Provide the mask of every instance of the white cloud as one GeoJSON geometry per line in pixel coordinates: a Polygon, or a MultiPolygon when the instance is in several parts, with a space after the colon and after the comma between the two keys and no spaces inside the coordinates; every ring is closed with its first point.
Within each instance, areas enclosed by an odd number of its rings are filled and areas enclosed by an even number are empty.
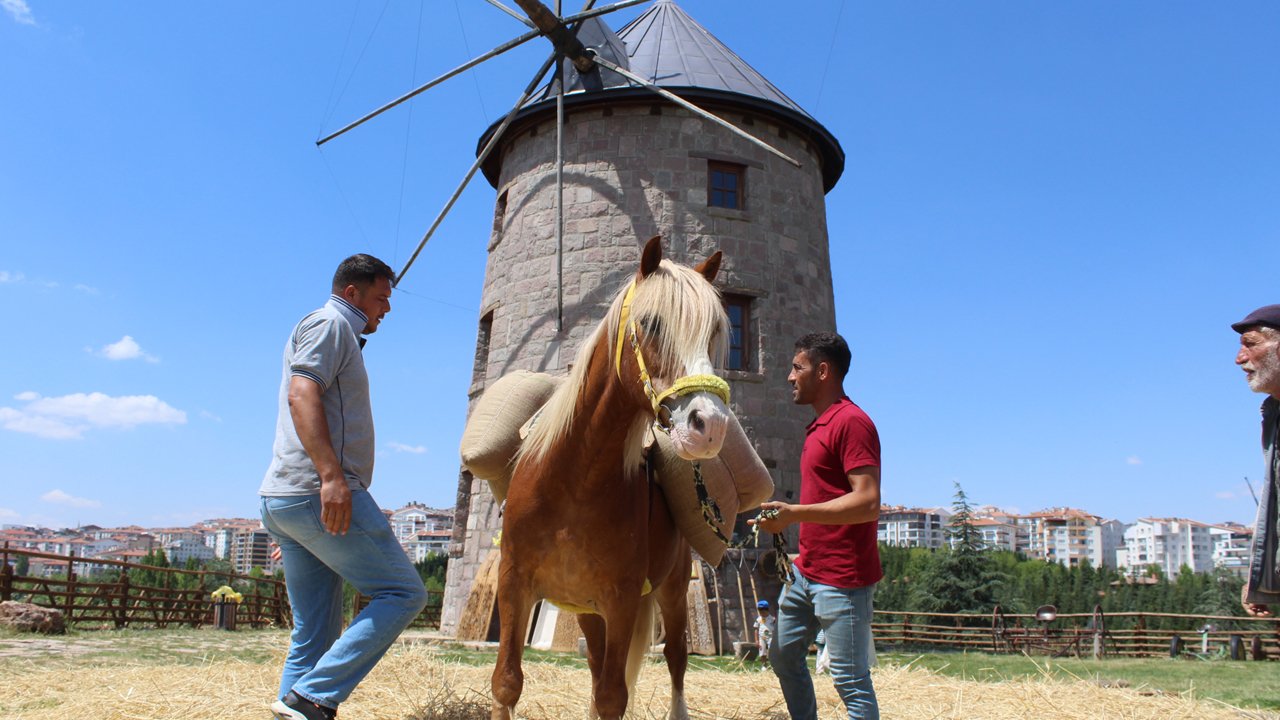
{"type": "Polygon", "coordinates": [[[186,424],[186,413],[176,409],[154,396],[126,396],[114,397],[95,392],[87,394],[81,393],[47,398],[29,390],[14,397],[19,401],[27,403],[23,408],[0,407],[0,427],[52,439],[79,439],[85,431],[96,428],[130,429],[141,424],[186,424]]]}
{"type": "Polygon", "coordinates": [[[11,15],[18,24],[35,25],[36,23],[30,9],[25,0],[0,0],[0,6],[11,15]]]}
{"type": "Polygon", "coordinates": [[[64,505],[77,508],[94,508],[102,506],[100,501],[73,496],[59,489],[55,489],[40,496],[40,499],[53,504],[64,505]]]}
{"type": "Polygon", "coordinates": [[[0,520],[7,521],[12,521],[16,520],[20,517],[18,513],[12,509],[0,507],[0,520]]]}
{"type": "Polygon", "coordinates": [[[1219,491],[1214,494],[1214,497],[1218,499],[1229,500],[1236,498],[1236,493],[1231,491],[1219,491]]]}
{"type": "Polygon", "coordinates": [[[221,417],[213,413],[206,410],[201,410],[199,413],[200,417],[213,421],[213,422],[222,423],[223,421],[221,417]]]}
{"type": "MultiPolygon", "coordinates": [[[[15,273],[7,271],[0,270],[0,284],[9,283],[21,283],[25,278],[24,274],[19,272],[15,273]]],[[[0,0],[1,3],[4,0],[0,0]]]]}
{"type": "Polygon", "coordinates": [[[97,288],[83,284],[77,284],[73,286],[75,290],[82,292],[89,295],[97,295],[101,293],[97,288]]]}
{"type": "Polygon", "coordinates": [[[1126,464],[1134,466],[1143,465],[1142,461],[1139,457],[1135,456],[1129,456],[1126,460],[1126,464]]]}
{"type": "Polygon", "coordinates": [[[409,445],[396,442],[390,442],[386,445],[391,449],[397,452],[402,452],[416,454],[423,454],[427,452],[427,447],[420,445],[409,445]]]}
{"type": "Polygon", "coordinates": [[[152,363],[160,362],[158,358],[143,351],[140,345],[130,335],[125,335],[122,339],[114,343],[103,346],[97,354],[107,359],[115,361],[123,360],[142,359],[152,363]]]}

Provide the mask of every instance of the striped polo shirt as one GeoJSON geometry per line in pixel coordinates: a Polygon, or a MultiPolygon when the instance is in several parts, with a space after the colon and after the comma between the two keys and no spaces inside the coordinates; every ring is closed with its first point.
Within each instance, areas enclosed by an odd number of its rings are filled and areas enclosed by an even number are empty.
{"type": "Polygon", "coordinates": [[[284,347],[282,380],[278,399],[279,407],[272,461],[259,490],[261,496],[288,496],[312,494],[320,490],[319,474],[298,437],[288,403],[289,384],[294,376],[301,376],[321,386],[324,410],[330,433],[330,440],[351,489],[368,488],[372,478],[375,442],[368,378],[361,351],[363,340],[359,335],[368,322],[365,314],[341,297],[333,294],[324,306],[303,318],[294,329],[284,347]]]}

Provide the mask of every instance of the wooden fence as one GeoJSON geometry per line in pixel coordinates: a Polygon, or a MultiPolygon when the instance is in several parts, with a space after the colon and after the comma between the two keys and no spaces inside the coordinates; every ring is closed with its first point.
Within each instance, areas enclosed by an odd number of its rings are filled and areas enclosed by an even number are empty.
{"type": "MultiPolygon", "coordinates": [[[[291,626],[292,617],[284,582],[270,578],[257,578],[237,574],[158,567],[111,560],[52,554],[9,547],[7,541],[0,549],[0,601],[18,600],[61,610],[68,624],[111,625],[117,628],[140,625],[159,627],[214,625],[226,613],[227,607],[219,611],[206,586],[206,577],[213,577],[216,584],[238,585],[247,589],[234,614],[234,624],[254,628],[291,626]],[[11,556],[66,563],[65,578],[19,576],[10,562],[11,556]],[[129,570],[142,570],[162,579],[158,586],[134,584],[129,575],[129,570]],[[88,566],[113,569],[83,579],[77,569],[88,566]],[[179,581],[183,576],[197,579],[194,583],[179,581]]],[[[428,590],[428,604],[409,627],[414,628],[437,628],[441,617],[442,593],[428,590]]],[[[368,604],[368,598],[357,593],[353,605],[353,616],[368,604]]]]}
{"type": "Polygon", "coordinates": [[[291,615],[283,582],[269,578],[255,578],[243,575],[158,567],[105,559],[58,555],[8,547],[7,543],[0,550],[0,601],[16,599],[61,610],[68,624],[110,624],[118,628],[136,625],[162,627],[186,625],[192,627],[214,623],[217,603],[210,596],[204,579],[211,576],[220,584],[238,584],[248,589],[235,613],[235,623],[251,627],[288,626],[291,615]],[[65,578],[19,576],[10,562],[10,556],[66,563],[65,578]],[[158,585],[133,584],[129,570],[142,570],[162,579],[158,585]],[[88,578],[82,578],[77,569],[88,566],[105,569],[88,578]],[[197,579],[193,587],[182,587],[193,583],[179,581],[183,576],[197,579]]]}
{"type": "Polygon", "coordinates": [[[1135,612],[1104,613],[1096,607],[1094,613],[1072,614],[1004,614],[998,607],[993,614],[933,614],[875,610],[872,625],[877,646],[895,645],[922,648],[1103,658],[1110,657],[1149,657],[1179,655],[1204,658],[1227,657],[1234,659],[1280,659],[1280,619],[1135,612]]]}

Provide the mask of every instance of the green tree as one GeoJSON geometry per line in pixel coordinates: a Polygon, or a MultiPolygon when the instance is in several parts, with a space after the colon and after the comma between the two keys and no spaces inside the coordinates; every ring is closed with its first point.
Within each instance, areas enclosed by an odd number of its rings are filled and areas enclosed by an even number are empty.
{"type": "Polygon", "coordinates": [[[15,570],[15,574],[21,576],[26,576],[29,571],[29,559],[26,555],[21,555],[16,557],[15,570]]]}
{"type": "MultiPolygon", "coordinates": [[[[134,568],[128,572],[131,584],[148,587],[166,587],[165,582],[169,574],[158,570],[134,568]]],[[[139,564],[150,567],[159,568],[169,568],[170,566],[166,553],[163,549],[157,548],[150,551],[140,560],[139,564]]]]}
{"type": "MultiPolygon", "coordinates": [[[[1205,587],[1201,592],[1192,611],[1195,614],[1217,616],[1245,616],[1240,602],[1241,588],[1244,582],[1225,568],[1217,568],[1212,574],[1207,576],[1205,587]]],[[[1236,629],[1236,624],[1229,621],[1220,621],[1219,625],[1224,629],[1236,629]]]]}
{"type": "Polygon", "coordinates": [[[224,585],[232,585],[230,575],[234,574],[234,568],[228,560],[222,559],[213,559],[204,564],[204,570],[209,574],[203,575],[203,589],[210,592],[224,585]]]}
{"type": "Polygon", "coordinates": [[[963,489],[956,482],[956,492],[952,506],[953,513],[947,532],[950,547],[938,551],[914,588],[915,605],[921,612],[940,613],[991,613],[1008,578],[999,569],[994,555],[983,548],[980,534],[972,524],[972,511],[963,489]]]}

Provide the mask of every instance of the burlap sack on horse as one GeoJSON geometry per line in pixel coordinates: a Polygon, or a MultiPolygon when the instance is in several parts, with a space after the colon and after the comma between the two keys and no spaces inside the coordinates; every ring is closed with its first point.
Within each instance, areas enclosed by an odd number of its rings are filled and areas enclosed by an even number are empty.
{"type": "Polygon", "coordinates": [[[484,391],[467,421],[462,438],[460,450],[462,464],[475,476],[488,481],[495,498],[500,502],[505,500],[513,468],[513,461],[521,443],[520,429],[546,402],[561,380],[548,374],[518,370],[500,378],[484,391]]]}

